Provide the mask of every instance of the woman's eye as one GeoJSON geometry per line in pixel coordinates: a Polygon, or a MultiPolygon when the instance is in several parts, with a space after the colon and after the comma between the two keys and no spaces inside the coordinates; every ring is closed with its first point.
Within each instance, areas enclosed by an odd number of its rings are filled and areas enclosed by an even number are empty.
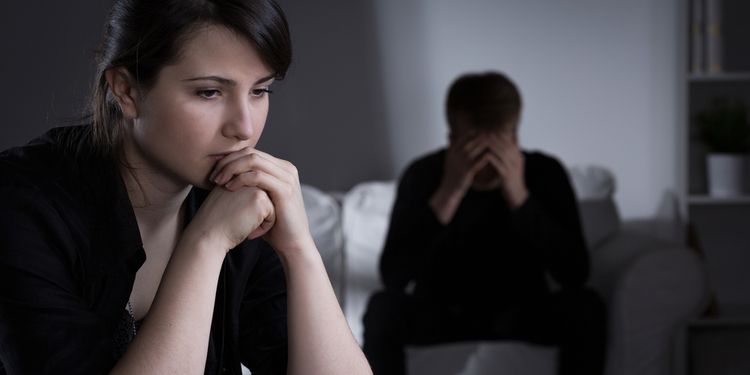
{"type": "Polygon", "coordinates": [[[253,89],[252,91],[252,95],[256,97],[261,97],[267,94],[270,94],[274,92],[268,87],[263,87],[261,88],[253,89]]]}
{"type": "Polygon", "coordinates": [[[219,90],[213,89],[208,89],[204,90],[201,90],[197,91],[197,95],[203,98],[210,99],[217,97],[220,93],[219,90]]]}

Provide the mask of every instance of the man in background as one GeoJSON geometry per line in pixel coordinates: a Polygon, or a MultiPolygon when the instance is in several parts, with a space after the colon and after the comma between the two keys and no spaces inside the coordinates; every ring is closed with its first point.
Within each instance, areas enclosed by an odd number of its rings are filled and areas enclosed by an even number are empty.
{"type": "Polygon", "coordinates": [[[364,320],[364,350],[376,375],[384,374],[395,375],[405,374],[404,345],[425,345],[472,340],[517,340],[559,347],[559,375],[603,373],[605,346],[605,315],[603,305],[598,296],[584,287],[589,271],[589,260],[581,229],[576,200],[565,170],[557,160],[543,153],[521,151],[517,134],[521,111],[521,97],[515,85],[503,74],[491,72],[460,76],[449,89],[446,106],[449,134],[449,146],[414,161],[401,176],[380,266],[385,290],[372,295],[364,320]],[[548,275],[561,287],[558,291],[550,291],[548,275]]]}

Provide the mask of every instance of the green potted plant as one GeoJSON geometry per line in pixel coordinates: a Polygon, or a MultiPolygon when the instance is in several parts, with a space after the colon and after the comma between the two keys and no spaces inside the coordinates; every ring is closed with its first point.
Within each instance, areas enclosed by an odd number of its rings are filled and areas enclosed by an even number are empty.
{"type": "Polygon", "coordinates": [[[714,99],[710,107],[698,114],[696,118],[700,139],[708,148],[707,162],[709,191],[710,195],[723,197],[740,195],[743,191],[743,175],[746,169],[747,156],[750,151],[750,124],[748,124],[748,113],[746,105],[740,100],[732,100],[725,98],[714,99]]]}

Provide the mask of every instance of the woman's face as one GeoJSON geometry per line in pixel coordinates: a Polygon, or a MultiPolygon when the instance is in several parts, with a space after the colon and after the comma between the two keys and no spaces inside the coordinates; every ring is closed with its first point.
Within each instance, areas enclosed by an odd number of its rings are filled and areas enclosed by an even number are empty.
{"type": "Polygon", "coordinates": [[[193,37],[187,40],[176,63],[162,68],[153,87],[138,99],[138,113],[133,125],[130,147],[126,147],[128,162],[136,168],[141,167],[150,173],[165,177],[177,186],[194,185],[206,188],[210,186],[208,177],[217,161],[230,152],[256,145],[264,127],[269,105],[268,88],[272,81],[272,73],[262,61],[254,47],[245,39],[226,28],[217,26],[206,26],[195,33],[193,37]]]}

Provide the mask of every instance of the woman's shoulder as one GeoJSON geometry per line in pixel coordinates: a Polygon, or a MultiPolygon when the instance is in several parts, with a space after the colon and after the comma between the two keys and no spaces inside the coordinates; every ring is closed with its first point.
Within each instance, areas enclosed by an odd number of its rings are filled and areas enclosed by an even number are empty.
{"type": "Polygon", "coordinates": [[[0,186],[5,188],[28,189],[46,189],[61,186],[62,181],[70,181],[76,179],[71,175],[83,168],[80,158],[82,146],[87,144],[86,139],[88,135],[87,127],[81,126],[55,128],[34,139],[25,145],[11,148],[0,153],[0,186]]]}
{"type": "Polygon", "coordinates": [[[10,149],[0,153],[0,214],[11,221],[2,226],[5,231],[14,227],[13,222],[25,223],[27,229],[47,233],[53,228],[63,236],[90,227],[90,223],[100,221],[105,216],[118,216],[111,208],[117,204],[116,190],[106,177],[111,173],[78,156],[83,154],[77,150],[85,139],[86,131],[83,127],[55,128],[23,146],[10,149]]]}

